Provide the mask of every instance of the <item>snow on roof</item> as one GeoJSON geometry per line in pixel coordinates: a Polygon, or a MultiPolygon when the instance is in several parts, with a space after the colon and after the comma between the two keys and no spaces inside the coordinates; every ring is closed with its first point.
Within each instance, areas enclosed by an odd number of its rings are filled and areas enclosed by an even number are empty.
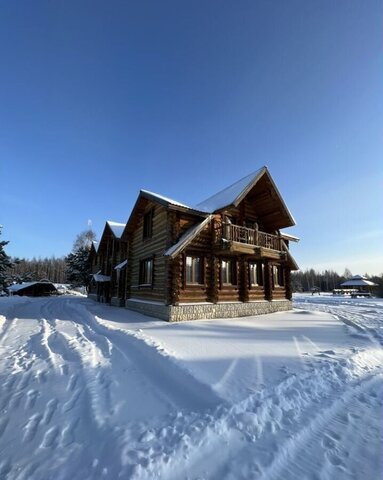
{"type": "Polygon", "coordinates": [[[128,261],[127,259],[125,260],[119,264],[114,267],[115,270],[120,270],[122,269],[127,265],[128,261]]]}
{"type": "Polygon", "coordinates": [[[93,277],[96,282],[108,282],[112,279],[110,278],[112,277],[104,275],[96,273],[97,274],[93,274],[93,277]]]}
{"type": "Polygon", "coordinates": [[[193,208],[189,206],[165,196],[146,190],[141,190],[142,193],[146,194],[170,204],[182,207],[189,209],[193,209],[193,208]]]}
{"type": "Polygon", "coordinates": [[[106,223],[108,224],[111,229],[113,233],[116,238],[121,238],[123,232],[125,228],[126,224],[112,221],[107,221],[106,223]]]}
{"type": "Polygon", "coordinates": [[[281,232],[281,236],[282,238],[290,241],[299,242],[300,238],[283,232],[281,232]]]}
{"type": "Polygon", "coordinates": [[[213,215],[209,215],[209,216],[205,218],[202,222],[198,223],[190,228],[180,237],[179,241],[167,250],[164,254],[166,256],[174,257],[184,249],[202,230],[212,219],[213,215]]]}
{"type": "Polygon", "coordinates": [[[233,184],[210,197],[198,204],[195,208],[199,210],[211,213],[234,203],[236,200],[242,193],[251,184],[265,171],[265,167],[262,168],[241,179],[233,184]]]}
{"type": "Polygon", "coordinates": [[[97,241],[92,241],[93,248],[94,248],[96,253],[97,253],[99,246],[99,242],[97,241]]]}
{"type": "Polygon", "coordinates": [[[16,284],[12,285],[7,289],[11,292],[16,292],[23,289],[31,286],[34,285],[39,282],[34,281],[32,282],[25,282],[21,284],[16,284]]]}
{"type": "Polygon", "coordinates": [[[378,285],[368,280],[364,277],[360,275],[354,275],[351,279],[345,282],[343,282],[340,286],[344,287],[345,286],[376,286],[378,285]]]}
{"type": "Polygon", "coordinates": [[[24,282],[20,284],[15,284],[8,287],[8,290],[11,292],[16,292],[37,284],[52,285],[54,288],[55,286],[52,282],[44,280],[45,281],[38,281],[24,282]]]}

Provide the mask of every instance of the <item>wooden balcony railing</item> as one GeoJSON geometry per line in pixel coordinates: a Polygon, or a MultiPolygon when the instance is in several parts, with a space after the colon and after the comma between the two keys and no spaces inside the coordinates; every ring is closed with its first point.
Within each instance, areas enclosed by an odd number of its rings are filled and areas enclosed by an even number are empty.
{"type": "Polygon", "coordinates": [[[223,223],[217,228],[216,232],[218,242],[220,240],[237,242],[250,245],[258,246],[279,251],[282,251],[281,240],[279,236],[272,234],[249,228],[227,223],[223,223]]]}

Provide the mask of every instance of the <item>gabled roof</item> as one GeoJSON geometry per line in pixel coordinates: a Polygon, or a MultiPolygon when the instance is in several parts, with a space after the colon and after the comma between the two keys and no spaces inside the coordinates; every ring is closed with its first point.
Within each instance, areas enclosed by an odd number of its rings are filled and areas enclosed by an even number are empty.
{"type": "Polygon", "coordinates": [[[205,212],[192,207],[183,203],[177,201],[165,196],[152,192],[145,190],[140,190],[140,193],[138,199],[142,197],[160,204],[166,207],[174,207],[178,210],[188,210],[195,214],[205,216],[206,214],[205,212]]]}
{"type": "Polygon", "coordinates": [[[249,185],[254,185],[256,181],[264,172],[265,167],[260,169],[241,179],[198,204],[196,208],[203,211],[211,213],[237,203],[236,200],[241,197],[243,192],[248,190],[249,185]]]}
{"type": "Polygon", "coordinates": [[[182,203],[165,196],[152,192],[145,190],[140,190],[140,193],[145,197],[154,201],[162,204],[178,206],[189,209],[190,207],[182,203]]]}
{"type": "Polygon", "coordinates": [[[107,223],[115,237],[115,238],[120,239],[125,228],[126,224],[112,221],[108,221],[105,223],[107,223]]]}
{"type": "Polygon", "coordinates": [[[213,215],[209,215],[209,216],[199,223],[198,223],[187,230],[180,238],[177,243],[164,252],[164,256],[169,256],[173,258],[186,248],[186,247],[203,229],[211,220],[213,217],[213,215]]]}
{"type": "Polygon", "coordinates": [[[356,275],[347,281],[342,283],[341,285],[342,287],[347,286],[378,286],[375,283],[368,280],[364,277],[360,275],[356,275]]]}
{"type": "Polygon", "coordinates": [[[196,209],[210,213],[217,212],[231,206],[236,206],[240,203],[259,181],[261,178],[266,177],[279,200],[281,206],[288,221],[284,227],[295,225],[295,221],[291,213],[285,203],[266,166],[263,167],[247,176],[243,178],[200,203],[196,205],[196,209]]]}
{"type": "Polygon", "coordinates": [[[99,242],[97,241],[92,241],[91,247],[91,251],[93,247],[94,250],[96,254],[97,253],[99,246],[99,242]]]}
{"type": "Polygon", "coordinates": [[[156,193],[145,190],[140,190],[139,194],[126,224],[126,228],[124,230],[124,235],[129,233],[134,230],[138,215],[143,214],[145,210],[148,201],[154,202],[172,210],[182,211],[194,215],[205,218],[208,215],[204,212],[199,211],[187,205],[172,199],[156,193]]]}

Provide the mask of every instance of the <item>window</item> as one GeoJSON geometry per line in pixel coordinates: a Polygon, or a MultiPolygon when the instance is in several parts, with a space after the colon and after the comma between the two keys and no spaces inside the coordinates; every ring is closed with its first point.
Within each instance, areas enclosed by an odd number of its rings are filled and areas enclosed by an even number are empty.
{"type": "Polygon", "coordinates": [[[283,267],[279,265],[275,265],[272,267],[273,271],[273,280],[274,286],[284,286],[283,269],[283,267]]]}
{"type": "Polygon", "coordinates": [[[250,286],[262,286],[263,284],[263,264],[254,262],[250,262],[249,264],[249,268],[250,286]]]}
{"type": "Polygon", "coordinates": [[[236,283],[236,261],[232,260],[222,260],[221,265],[221,284],[224,285],[235,285],[236,283]]]}
{"type": "Polygon", "coordinates": [[[203,277],[202,273],[203,267],[203,261],[201,257],[195,256],[186,256],[186,263],[185,278],[187,284],[203,284],[203,277]]]}
{"type": "Polygon", "coordinates": [[[142,285],[151,285],[153,281],[153,260],[151,257],[150,259],[146,259],[141,261],[140,263],[139,282],[142,285]]]}
{"type": "Polygon", "coordinates": [[[143,239],[150,238],[152,237],[153,217],[153,213],[154,209],[149,210],[144,216],[143,225],[143,239]]]}

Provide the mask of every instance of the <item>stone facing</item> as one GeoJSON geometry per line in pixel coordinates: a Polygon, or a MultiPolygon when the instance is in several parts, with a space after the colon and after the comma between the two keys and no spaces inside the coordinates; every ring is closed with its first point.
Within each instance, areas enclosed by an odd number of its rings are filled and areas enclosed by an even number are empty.
{"type": "Polygon", "coordinates": [[[281,311],[287,311],[292,309],[292,302],[289,300],[285,300],[261,301],[242,303],[193,304],[185,304],[174,306],[159,305],[148,303],[126,300],[126,308],[147,315],[163,319],[172,322],[201,319],[232,318],[265,314],[281,311]]]}

